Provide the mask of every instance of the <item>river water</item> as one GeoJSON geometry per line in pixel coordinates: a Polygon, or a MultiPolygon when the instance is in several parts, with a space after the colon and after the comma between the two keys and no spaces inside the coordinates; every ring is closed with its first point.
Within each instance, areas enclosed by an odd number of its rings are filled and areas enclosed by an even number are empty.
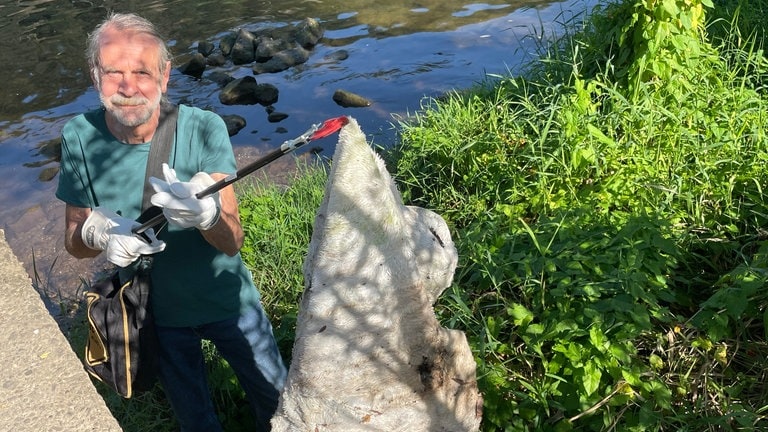
{"type": "MultiPolygon", "coordinates": [[[[275,108],[289,116],[279,123],[268,123],[265,108],[259,105],[222,105],[218,98],[219,86],[207,77],[215,70],[210,67],[200,80],[173,71],[169,85],[169,99],[209,109],[223,115],[234,114],[246,119],[246,126],[231,138],[241,166],[328,117],[353,115],[374,144],[387,147],[396,139],[393,127],[397,119],[419,110],[428,99],[484,81],[489,75],[514,73],[535,58],[541,39],[561,31],[561,24],[583,14],[591,2],[584,0],[557,2],[529,0],[471,2],[467,0],[392,0],[387,2],[303,0],[17,0],[0,3],[0,59],[6,70],[0,102],[0,224],[10,245],[40,290],[54,301],[77,298],[81,278],[88,279],[105,264],[98,260],[75,260],[63,248],[63,205],[55,199],[58,137],[63,124],[74,115],[99,106],[97,94],[91,86],[83,55],[86,35],[109,11],[136,12],[156,23],[170,43],[176,67],[190,58],[202,40],[217,45],[224,35],[240,28],[252,30],[289,26],[309,17],[319,20],[325,36],[313,50],[307,62],[280,73],[256,75],[257,82],[274,84],[280,92],[275,108]],[[368,108],[342,108],[332,101],[333,92],[339,89],[359,94],[373,102],[368,108]],[[334,61],[331,54],[340,50],[348,52],[348,58],[334,61]]],[[[312,157],[332,157],[335,137],[313,143],[312,157]]],[[[265,167],[265,174],[276,177],[292,168],[290,156],[265,167]]],[[[236,77],[252,75],[250,66],[225,65],[216,69],[236,77]]],[[[310,152],[300,151],[297,156],[309,158],[310,152]]]]}

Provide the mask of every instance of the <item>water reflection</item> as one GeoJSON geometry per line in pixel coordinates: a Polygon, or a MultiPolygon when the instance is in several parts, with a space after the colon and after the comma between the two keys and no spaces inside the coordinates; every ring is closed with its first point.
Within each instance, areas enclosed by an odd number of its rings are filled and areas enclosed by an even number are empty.
{"type": "Polygon", "coordinates": [[[212,38],[223,32],[241,27],[252,29],[283,26],[309,16],[319,19],[330,33],[339,32],[339,37],[331,37],[328,42],[336,46],[350,44],[363,37],[383,38],[417,33],[454,31],[462,27],[508,15],[521,8],[539,7],[553,3],[548,1],[531,0],[466,4],[462,1],[424,0],[417,2],[375,2],[356,0],[341,2],[281,1],[277,7],[270,1],[237,0],[209,1],[98,1],[44,0],[0,5],[0,61],[14,67],[7,83],[13,91],[0,93],[0,119],[12,118],[57,104],[68,103],[90,85],[83,58],[85,35],[111,10],[140,12],[164,30],[176,54],[183,58],[198,40],[212,38]]]}
{"type": "MultiPolygon", "coordinates": [[[[476,3],[448,0],[428,0],[381,2],[350,0],[343,2],[291,0],[276,2],[264,0],[46,0],[20,1],[0,5],[0,59],[8,68],[0,98],[0,224],[13,249],[32,274],[33,255],[38,271],[50,272],[52,291],[72,288],[74,276],[88,271],[87,264],[69,258],[63,250],[62,205],[54,200],[57,141],[62,126],[71,116],[99,106],[98,97],[91,88],[84,60],[85,36],[110,10],[139,12],[164,30],[178,65],[187,60],[202,39],[216,43],[227,33],[242,27],[251,30],[288,26],[310,16],[319,20],[325,29],[324,38],[312,52],[308,62],[283,72],[255,76],[259,82],[274,84],[281,92],[275,108],[290,116],[278,124],[268,122],[264,106],[225,106],[217,99],[220,88],[208,71],[199,80],[173,72],[169,86],[170,99],[213,110],[222,115],[235,114],[244,118],[247,126],[231,139],[240,160],[245,163],[325,118],[352,114],[376,144],[388,146],[394,138],[391,126],[392,119],[420,109],[423,97],[432,97],[482,81],[487,73],[506,73],[531,60],[537,43],[528,37],[567,15],[585,11],[588,0],[572,0],[564,3],[531,0],[476,3]],[[368,108],[344,109],[333,103],[332,96],[337,88],[357,93],[375,102],[368,108]],[[336,61],[332,54],[343,48],[350,57],[336,61]]],[[[218,70],[237,77],[252,75],[250,67],[226,65],[218,70]]],[[[331,157],[335,137],[317,143],[321,156],[331,157]]],[[[269,167],[274,175],[291,166],[285,161],[269,167]]]]}

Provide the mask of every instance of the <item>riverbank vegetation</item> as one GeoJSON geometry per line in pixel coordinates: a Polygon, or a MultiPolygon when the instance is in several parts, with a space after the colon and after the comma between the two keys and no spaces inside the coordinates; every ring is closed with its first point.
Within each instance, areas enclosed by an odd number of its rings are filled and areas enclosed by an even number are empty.
{"type": "Polygon", "coordinates": [[[680,1],[627,1],[599,7],[578,31],[549,46],[544,56],[521,77],[501,77],[491,85],[435,102],[402,127],[402,145],[393,163],[409,202],[436,210],[452,223],[461,260],[455,281],[438,308],[443,322],[466,331],[477,356],[479,380],[485,397],[484,430],[751,430],[768,427],[765,332],[767,259],[765,198],[768,112],[765,87],[768,64],[762,51],[765,2],[724,2],[680,1]],[[705,22],[705,11],[716,15],[727,10],[732,13],[705,22]]]}
{"type": "MultiPolygon", "coordinates": [[[[400,123],[401,145],[383,152],[407,203],[433,209],[448,221],[461,259],[454,280],[435,307],[443,325],[466,332],[478,365],[478,382],[484,397],[483,431],[628,431],[661,430],[718,431],[768,429],[768,345],[766,341],[768,310],[768,203],[763,189],[768,185],[768,100],[765,95],[768,66],[763,50],[767,0],[628,0],[601,5],[583,21],[567,23],[567,35],[542,48],[542,56],[520,76],[497,76],[474,88],[426,103],[423,110],[400,123]]],[[[301,267],[325,180],[323,168],[306,168],[287,189],[266,184],[239,191],[247,240],[243,253],[263,293],[266,310],[273,316],[282,350],[288,358],[303,281],[301,267]]],[[[230,384],[234,379],[220,362],[211,361],[217,402],[235,431],[243,398],[230,384]]]]}

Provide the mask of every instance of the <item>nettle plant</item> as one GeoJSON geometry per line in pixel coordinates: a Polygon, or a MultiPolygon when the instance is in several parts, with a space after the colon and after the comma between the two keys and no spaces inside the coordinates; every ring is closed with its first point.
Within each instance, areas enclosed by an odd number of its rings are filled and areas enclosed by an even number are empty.
{"type": "Polygon", "coordinates": [[[597,21],[599,34],[611,41],[609,45],[616,79],[624,82],[633,98],[637,98],[640,92],[648,91],[645,85],[650,83],[685,90],[706,78],[706,74],[717,57],[715,50],[708,44],[702,43],[705,20],[704,7],[713,8],[712,0],[634,0],[609,4],[604,11],[597,9],[602,18],[597,21]]]}

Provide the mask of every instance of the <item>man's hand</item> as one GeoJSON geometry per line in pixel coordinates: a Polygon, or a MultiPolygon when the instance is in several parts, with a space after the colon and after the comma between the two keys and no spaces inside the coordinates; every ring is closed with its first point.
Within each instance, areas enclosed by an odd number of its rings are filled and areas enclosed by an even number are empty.
{"type": "Polygon", "coordinates": [[[201,230],[207,230],[213,227],[219,220],[221,209],[220,199],[218,192],[200,199],[194,196],[216,182],[206,172],[199,172],[192,177],[188,183],[179,181],[174,170],[164,163],[162,167],[165,181],[152,177],[149,180],[156,193],[151,197],[152,204],[161,207],[166,219],[172,223],[184,228],[196,227],[201,230]]]}
{"type": "Polygon", "coordinates": [[[150,242],[148,243],[143,239],[132,233],[132,229],[140,224],[134,220],[122,217],[109,210],[98,207],[93,209],[91,213],[84,222],[80,233],[83,243],[90,249],[105,251],[109,261],[121,267],[126,267],[143,255],[148,255],[163,251],[166,245],[163,241],[157,239],[153,230],[149,230],[144,233],[150,242]]]}

